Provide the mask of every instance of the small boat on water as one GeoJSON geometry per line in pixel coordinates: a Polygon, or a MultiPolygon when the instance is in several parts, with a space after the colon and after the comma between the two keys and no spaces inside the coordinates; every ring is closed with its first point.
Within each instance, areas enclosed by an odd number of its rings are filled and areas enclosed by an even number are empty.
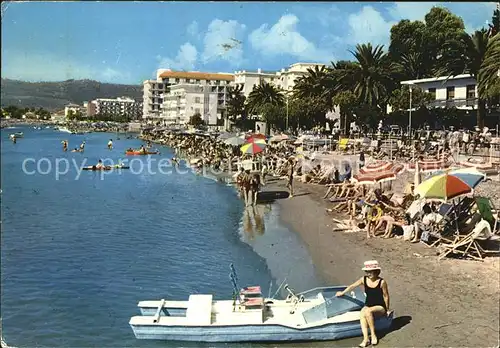
{"type": "Polygon", "coordinates": [[[126,151],[125,154],[128,155],[147,155],[160,154],[160,152],[158,151],[147,151],[145,152],[137,150],[133,150],[135,151],[126,151]]]}
{"type": "Polygon", "coordinates": [[[18,138],[22,138],[24,137],[24,133],[22,132],[18,132],[10,134],[10,137],[13,138],[13,137],[18,138]]]}
{"type": "MultiPolygon", "coordinates": [[[[137,339],[208,342],[254,342],[335,340],[362,335],[360,323],[360,312],[364,305],[365,295],[359,288],[347,295],[340,297],[335,296],[336,292],[344,290],[346,286],[319,287],[300,293],[296,293],[286,285],[288,296],[282,300],[263,298],[259,286],[246,287],[241,289],[236,284],[236,276],[232,267],[231,278],[235,292],[232,300],[214,300],[212,295],[202,294],[190,295],[188,301],[142,301],[138,303],[142,316],[132,316],[129,323],[137,339]]],[[[391,326],[394,312],[387,316],[375,319],[376,330],[386,330],[391,326]]]]}
{"type": "Polygon", "coordinates": [[[98,168],[95,166],[91,166],[83,167],[82,170],[95,171],[109,171],[115,169],[130,169],[130,167],[129,166],[119,165],[115,165],[113,166],[107,166],[99,168],[98,168]]]}
{"type": "Polygon", "coordinates": [[[68,133],[72,133],[73,132],[68,129],[69,128],[64,127],[59,127],[58,130],[62,132],[68,133]]]}

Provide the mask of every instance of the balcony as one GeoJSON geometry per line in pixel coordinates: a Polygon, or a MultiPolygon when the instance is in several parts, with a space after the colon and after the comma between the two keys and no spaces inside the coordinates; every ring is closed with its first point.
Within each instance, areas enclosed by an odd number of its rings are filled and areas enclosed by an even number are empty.
{"type": "Polygon", "coordinates": [[[471,109],[477,107],[477,98],[456,98],[454,99],[445,99],[435,100],[426,105],[429,107],[433,108],[436,107],[442,107],[440,108],[446,107],[450,108],[453,107],[461,109],[471,109]]]}

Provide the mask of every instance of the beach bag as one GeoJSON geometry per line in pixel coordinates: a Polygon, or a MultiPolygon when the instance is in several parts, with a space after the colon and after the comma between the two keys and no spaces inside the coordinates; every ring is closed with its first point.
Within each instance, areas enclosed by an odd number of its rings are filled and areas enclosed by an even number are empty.
{"type": "Polygon", "coordinates": [[[412,225],[404,225],[406,226],[402,226],[403,230],[403,240],[408,241],[406,240],[410,240],[413,234],[414,230],[414,226],[412,225]]]}

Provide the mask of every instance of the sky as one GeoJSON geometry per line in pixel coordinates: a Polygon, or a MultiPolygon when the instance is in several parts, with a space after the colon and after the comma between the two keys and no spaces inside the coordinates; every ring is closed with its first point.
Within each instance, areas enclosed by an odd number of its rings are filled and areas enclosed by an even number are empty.
{"type": "Polygon", "coordinates": [[[383,44],[388,47],[391,26],[403,19],[422,20],[432,6],[444,6],[463,18],[467,31],[471,32],[484,26],[490,21],[496,4],[485,2],[459,2],[449,3],[427,2],[278,2],[272,3],[228,2],[2,2],[1,77],[29,81],[60,81],[70,79],[92,79],[104,82],[131,84],[141,84],[144,80],[154,78],[157,68],[214,72],[232,72],[240,70],[255,70],[276,71],[298,62],[328,63],[342,59],[351,59],[350,51],[359,43],[383,44]]]}

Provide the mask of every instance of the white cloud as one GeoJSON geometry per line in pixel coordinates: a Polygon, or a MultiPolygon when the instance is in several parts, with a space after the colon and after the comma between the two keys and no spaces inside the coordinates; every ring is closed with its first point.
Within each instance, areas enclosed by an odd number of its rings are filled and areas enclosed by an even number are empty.
{"type": "Polygon", "coordinates": [[[190,35],[191,37],[198,38],[199,36],[199,26],[197,21],[193,21],[187,28],[186,30],[189,36],[190,35]]]}
{"type": "Polygon", "coordinates": [[[20,52],[6,49],[2,51],[2,77],[27,81],[62,81],[70,79],[92,79],[103,82],[122,83],[135,83],[138,81],[133,81],[130,72],[118,70],[109,66],[105,66],[101,68],[93,67],[82,63],[71,57],[65,57],[57,56],[51,53],[34,53],[20,52]]]}
{"type": "Polygon", "coordinates": [[[370,6],[364,6],[359,13],[349,15],[348,19],[349,29],[350,27],[348,38],[350,43],[373,43],[371,45],[388,44],[391,26],[397,23],[394,21],[386,21],[379,12],[370,6]]]}
{"type": "Polygon", "coordinates": [[[242,36],[246,28],[245,25],[234,20],[224,21],[219,19],[215,19],[210,23],[203,39],[204,47],[202,58],[203,64],[217,60],[224,60],[228,62],[233,66],[239,66],[243,60],[243,47],[242,36]]]}
{"type": "Polygon", "coordinates": [[[181,70],[194,70],[198,57],[198,52],[195,46],[188,42],[181,45],[178,52],[175,58],[173,58],[158,56],[157,58],[159,61],[159,68],[168,69],[166,68],[181,70]]]}
{"type": "Polygon", "coordinates": [[[315,44],[303,37],[297,29],[297,25],[299,21],[296,15],[290,14],[282,16],[277,23],[270,27],[266,24],[261,26],[249,35],[249,39],[253,49],[259,51],[262,55],[270,57],[285,54],[293,56],[299,59],[307,60],[322,61],[326,62],[332,59],[332,54],[324,50],[317,48],[315,44]]]}
{"type": "Polygon", "coordinates": [[[388,12],[392,18],[397,20],[406,19],[413,20],[423,20],[425,16],[430,10],[433,6],[439,6],[439,2],[395,2],[390,8],[389,6],[388,12]]]}

